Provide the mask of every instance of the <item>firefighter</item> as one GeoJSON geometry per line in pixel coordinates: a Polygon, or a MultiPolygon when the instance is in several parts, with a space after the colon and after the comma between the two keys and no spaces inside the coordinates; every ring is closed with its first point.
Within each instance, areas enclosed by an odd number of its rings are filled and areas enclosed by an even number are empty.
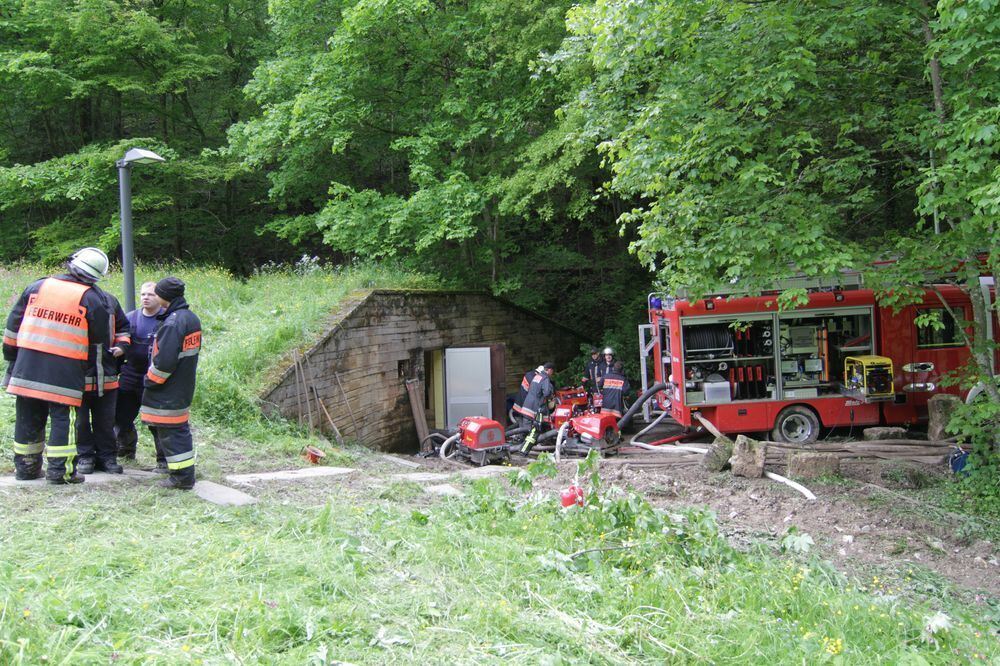
{"type": "MultiPolygon", "coordinates": [[[[135,425],[135,419],[139,412],[143,391],[143,379],[148,370],[150,353],[156,331],[160,322],[156,317],[164,312],[155,293],[156,282],[145,282],[140,289],[140,308],[131,311],[126,314],[131,330],[131,344],[126,352],[120,374],[120,385],[117,397],[115,427],[119,459],[135,460],[138,435],[135,425]]],[[[168,474],[167,464],[160,449],[154,440],[156,459],[155,473],[168,474]]]]}
{"type": "Polygon", "coordinates": [[[598,393],[600,390],[603,377],[609,374],[613,371],[615,362],[614,351],[610,346],[603,349],[603,358],[598,363],[596,370],[598,393]]]}
{"type": "Polygon", "coordinates": [[[178,277],[168,277],[157,282],[154,291],[165,311],[158,316],[162,323],[155,334],[149,368],[144,378],[144,390],[139,412],[142,422],[151,428],[166,460],[169,475],[158,484],[162,487],[189,490],[195,485],[195,455],[189,423],[189,410],[195,392],[196,372],[201,343],[201,324],[199,319],[190,309],[184,297],[185,285],[178,277]]]}
{"type": "Polygon", "coordinates": [[[15,477],[21,481],[42,477],[42,452],[48,462],[44,477],[52,484],[81,483],[84,479],[75,468],[76,445],[70,444],[70,408],[82,406],[86,369],[95,359],[94,350],[104,344],[108,335],[108,314],[103,300],[94,286],[108,272],[108,258],[100,249],[87,247],[76,252],[68,262],[67,273],[41,279],[27,287],[8,316],[3,339],[3,355],[10,364],[2,383],[7,392],[16,396],[14,446],[15,477]],[[45,428],[48,420],[49,436],[45,444],[45,428]]]}
{"type": "Polygon", "coordinates": [[[601,394],[602,392],[602,413],[610,413],[620,420],[624,411],[624,397],[631,389],[628,381],[623,372],[623,366],[621,362],[615,362],[609,372],[603,376],[601,394]]]}
{"type": "Polygon", "coordinates": [[[110,314],[106,340],[100,347],[95,348],[94,359],[87,372],[82,406],[76,411],[77,468],[79,473],[85,475],[98,471],[121,475],[124,470],[117,460],[117,446],[114,428],[118,389],[120,361],[129,349],[131,340],[129,323],[117,299],[112,295],[94,286],[94,290],[100,294],[105,304],[104,310],[110,314]]]}
{"type": "Polygon", "coordinates": [[[540,365],[536,368],[525,373],[520,384],[519,389],[512,408],[514,415],[513,421],[516,426],[523,427],[529,425],[532,417],[524,413],[523,406],[531,386],[534,377],[544,372],[544,367],[540,365]]]}
{"type": "Polygon", "coordinates": [[[542,371],[536,373],[532,380],[520,412],[524,425],[531,425],[531,430],[525,439],[520,451],[521,455],[527,455],[536,442],[549,407],[549,401],[554,394],[554,388],[551,379],[554,373],[554,364],[549,362],[541,366],[542,371]]]}
{"type": "Polygon", "coordinates": [[[601,362],[599,349],[595,347],[591,347],[590,352],[590,359],[585,365],[584,374],[582,382],[588,393],[593,394],[599,391],[597,382],[598,376],[597,371],[601,362]]]}

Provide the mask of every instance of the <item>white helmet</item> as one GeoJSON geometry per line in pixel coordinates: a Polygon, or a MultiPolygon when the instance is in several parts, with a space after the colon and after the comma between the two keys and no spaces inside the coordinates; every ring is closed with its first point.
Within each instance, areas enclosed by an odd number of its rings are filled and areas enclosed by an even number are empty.
{"type": "Polygon", "coordinates": [[[614,349],[610,347],[605,347],[602,353],[605,355],[614,355],[614,349]]]}
{"type": "Polygon", "coordinates": [[[86,247],[73,254],[69,262],[70,270],[82,278],[91,280],[95,282],[99,280],[107,274],[109,265],[109,260],[106,254],[102,250],[92,247],[86,247]]]}

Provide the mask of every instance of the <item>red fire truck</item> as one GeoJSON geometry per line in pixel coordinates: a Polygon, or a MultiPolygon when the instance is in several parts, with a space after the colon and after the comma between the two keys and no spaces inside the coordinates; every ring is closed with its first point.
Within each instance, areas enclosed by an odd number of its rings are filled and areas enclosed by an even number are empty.
{"type": "MultiPolygon", "coordinates": [[[[653,379],[668,385],[657,397],[656,405],[685,427],[692,426],[693,412],[698,412],[725,433],[770,431],[774,440],[805,443],[817,440],[821,428],[911,424],[926,420],[928,398],[940,392],[959,394],[958,387],[941,387],[941,377],[965,364],[970,354],[963,337],[935,291],[928,289],[923,301],[896,312],[878,305],[871,290],[864,288],[860,276],[844,276],[834,284],[805,279],[783,282],[773,294],[751,297],[720,293],[699,300],[649,295],[649,325],[640,326],[644,390],[651,365],[653,379]],[[774,295],[790,287],[805,287],[809,300],[803,307],[779,312],[774,295]],[[916,326],[915,317],[926,313],[941,320],[943,328],[916,326]]],[[[958,288],[941,284],[935,288],[961,319],[972,320],[970,299],[958,288]]],[[[980,285],[989,305],[996,289],[985,277],[980,285]]],[[[995,315],[988,335],[995,340],[998,327],[995,315]]]]}

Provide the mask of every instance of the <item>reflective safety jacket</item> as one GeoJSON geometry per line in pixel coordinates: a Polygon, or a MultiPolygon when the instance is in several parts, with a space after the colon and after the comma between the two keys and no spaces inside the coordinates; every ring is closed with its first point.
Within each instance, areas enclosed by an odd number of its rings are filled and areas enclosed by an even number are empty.
{"type": "Polygon", "coordinates": [[[538,374],[536,370],[529,370],[523,377],[519,387],[518,393],[513,406],[515,413],[526,415],[523,411],[523,405],[529,391],[533,378],[538,374]]]}
{"type": "Polygon", "coordinates": [[[144,389],[140,411],[140,417],[143,423],[156,427],[178,427],[188,422],[190,406],[195,392],[196,372],[201,344],[202,331],[200,320],[190,309],[184,298],[180,297],[173,300],[167,310],[157,317],[163,321],[155,336],[150,364],[144,379],[144,389]]]}
{"type": "Polygon", "coordinates": [[[85,392],[97,392],[98,394],[119,388],[119,372],[124,355],[118,359],[109,351],[113,347],[120,347],[126,354],[131,343],[130,324],[117,299],[112,295],[94,286],[95,291],[99,293],[104,303],[104,309],[108,314],[107,320],[100,326],[101,343],[94,349],[93,362],[88,368],[85,383],[85,392]]]}
{"type": "Polygon", "coordinates": [[[623,415],[624,409],[624,396],[631,388],[627,379],[624,375],[612,369],[609,373],[603,376],[602,387],[601,391],[602,395],[602,404],[601,411],[610,413],[619,418],[623,415]]]}
{"type": "Polygon", "coordinates": [[[3,383],[8,393],[72,406],[81,406],[86,370],[95,357],[95,345],[99,345],[107,328],[107,313],[104,302],[97,290],[70,275],[64,274],[36,281],[25,290],[8,316],[3,336],[3,355],[11,365],[3,383]]]}
{"type": "Polygon", "coordinates": [[[609,364],[603,357],[598,360],[595,371],[597,387],[599,390],[601,387],[603,378],[608,375],[614,373],[614,365],[615,361],[613,359],[609,364]]]}
{"type": "Polygon", "coordinates": [[[530,383],[527,395],[519,413],[528,418],[534,418],[538,414],[545,411],[548,399],[554,394],[554,389],[548,373],[543,371],[535,374],[530,383]]]}

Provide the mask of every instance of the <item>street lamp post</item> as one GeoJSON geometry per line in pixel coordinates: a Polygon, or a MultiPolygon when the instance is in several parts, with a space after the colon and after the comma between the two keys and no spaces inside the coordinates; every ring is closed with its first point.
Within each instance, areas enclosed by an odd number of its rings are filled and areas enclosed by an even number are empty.
{"type": "Polygon", "coordinates": [[[133,243],[132,212],[131,201],[131,169],[133,164],[145,164],[163,162],[164,158],[151,151],[138,148],[132,148],[125,153],[124,157],[116,162],[119,176],[121,236],[125,307],[126,311],[135,310],[134,248],[133,243]]]}

